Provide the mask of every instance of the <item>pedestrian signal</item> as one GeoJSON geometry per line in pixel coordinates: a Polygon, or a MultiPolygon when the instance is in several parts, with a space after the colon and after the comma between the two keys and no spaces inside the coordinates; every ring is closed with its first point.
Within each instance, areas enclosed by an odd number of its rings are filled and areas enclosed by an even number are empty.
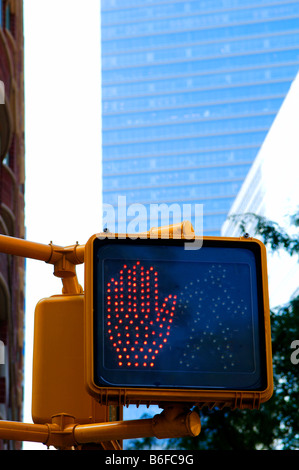
{"type": "Polygon", "coordinates": [[[203,237],[201,249],[186,250],[186,243],[195,243],[190,240],[141,237],[132,239],[102,234],[90,238],[85,248],[85,270],[86,379],[89,392],[102,403],[145,404],[175,402],[214,406],[226,406],[244,408],[258,408],[261,402],[268,400],[272,393],[272,366],[269,309],[267,282],[266,253],[264,245],[259,240],[240,238],[219,238],[203,237]]]}

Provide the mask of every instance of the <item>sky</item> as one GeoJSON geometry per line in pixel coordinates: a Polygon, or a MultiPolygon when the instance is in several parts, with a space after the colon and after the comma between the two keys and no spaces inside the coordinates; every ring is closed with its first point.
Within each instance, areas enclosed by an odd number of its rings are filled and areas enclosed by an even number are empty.
{"type": "MultiPolygon", "coordinates": [[[[52,240],[54,244],[65,246],[77,243],[85,244],[90,236],[102,230],[101,215],[101,122],[100,0],[90,0],[84,2],[77,0],[24,0],[25,120],[25,169],[26,173],[25,210],[26,240],[47,244],[52,240]]],[[[34,307],[40,299],[61,293],[61,280],[53,276],[53,267],[41,261],[26,259],[26,312],[25,335],[25,398],[24,422],[31,422],[31,395],[34,307]]],[[[77,268],[79,283],[84,284],[83,265],[77,268]]],[[[42,445],[26,443],[23,448],[46,448],[42,445]]]]}

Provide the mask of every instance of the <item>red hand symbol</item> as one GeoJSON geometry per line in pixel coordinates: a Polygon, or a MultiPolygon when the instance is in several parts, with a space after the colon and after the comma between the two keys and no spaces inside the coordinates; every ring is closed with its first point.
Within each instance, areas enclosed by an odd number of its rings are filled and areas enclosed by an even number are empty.
{"type": "Polygon", "coordinates": [[[168,295],[160,304],[159,299],[158,272],[151,266],[147,268],[138,261],[133,265],[125,264],[116,276],[107,283],[106,293],[107,331],[110,340],[116,353],[118,367],[133,368],[144,368],[153,367],[157,356],[167,341],[169,336],[175,310],[176,300],[176,295],[168,295]]]}

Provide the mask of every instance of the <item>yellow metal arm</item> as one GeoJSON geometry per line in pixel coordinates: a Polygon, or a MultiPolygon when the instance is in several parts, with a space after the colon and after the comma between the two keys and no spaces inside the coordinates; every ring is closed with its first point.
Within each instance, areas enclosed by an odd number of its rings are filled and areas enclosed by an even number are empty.
{"type": "Polygon", "coordinates": [[[84,252],[85,246],[76,244],[71,246],[63,247],[51,244],[47,245],[16,238],[3,235],[0,235],[0,252],[38,260],[54,265],[54,275],[62,279],[63,287],[63,293],[70,293],[74,294],[83,292],[82,287],[78,284],[75,265],[84,263],[84,252]]]}
{"type": "Polygon", "coordinates": [[[179,405],[174,405],[165,409],[161,414],[149,419],[110,422],[108,423],[75,424],[72,417],[62,414],[53,417],[51,424],[29,424],[6,421],[0,421],[0,439],[10,439],[14,440],[38,442],[61,449],[67,449],[89,443],[98,443],[116,440],[146,437],[156,437],[160,439],[172,437],[195,436],[199,435],[201,428],[199,415],[194,411],[187,410],[179,405]]]}
{"type": "Polygon", "coordinates": [[[51,245],[46,245],[21,239],[3,235],[0,235],[0,252],[18,256],[30,258],[47,262],[49,262],[52,257],[53,249],[51,245]]]}
{"type": "Polygon", "coordinates": [[[48,440],[49,433],[49,429],[48,425],[43,425],[28,423],[24,423],[9,421],[0,420],[0,439],[4,439],[22,441],[26,441],[43,443],[48,440]]]}

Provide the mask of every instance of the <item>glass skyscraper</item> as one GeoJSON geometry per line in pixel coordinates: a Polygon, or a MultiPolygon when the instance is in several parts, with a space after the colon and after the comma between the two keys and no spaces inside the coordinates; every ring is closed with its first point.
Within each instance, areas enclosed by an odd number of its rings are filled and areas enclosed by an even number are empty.
{"type": "Polygon", "coordinates": [[[163,204],[203,204],[204,235],[219,235],[221,226],[281,105],[298,70],[299,62],[299,2],[284,0],[101,0],[102,61],[102,128],[103,150],[103,202],[117,208],[120,195],[127,205],[140,203],[148,207],[152,203],[163,204]]]}

